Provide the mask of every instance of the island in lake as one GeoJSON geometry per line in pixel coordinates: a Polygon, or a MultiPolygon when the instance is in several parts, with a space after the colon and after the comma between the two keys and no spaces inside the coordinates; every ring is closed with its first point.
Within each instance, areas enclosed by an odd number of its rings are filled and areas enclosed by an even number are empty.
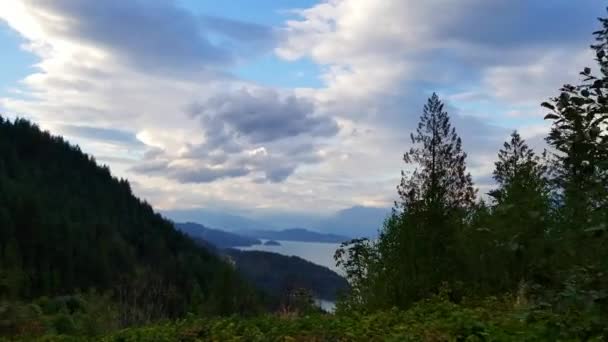
{"type": "Polygon", "coordinates": [[[264,245],[269,246],[281,246],[281,244],[277,241],[273,240],[269,240],[265,242],[264,241],[264,245]]]}

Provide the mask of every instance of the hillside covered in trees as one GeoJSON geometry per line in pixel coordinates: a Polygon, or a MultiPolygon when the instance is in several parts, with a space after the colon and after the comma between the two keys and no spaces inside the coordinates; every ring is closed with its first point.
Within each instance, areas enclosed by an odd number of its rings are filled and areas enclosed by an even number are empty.
{"type": "Polygon", "coordinates": [[[5,300],[29,300],[42,296],[56,296],[94,289],[103,293],[108,291],[122,308],[124,324],[179,316],[190,311],[213,313],[253,312],[258,308],[257,294],[245,284],[229,265],[173,228],[172,224],[154,212],[151,206],[133,196],[128,181],[114,178],[107,167],[98,166],[95,160],[59,137],[53,136],[24,120],[18,119],[13,122],[0,118],[0,299],[5,300]]]}
{"type": "Polygon", "coordinates": [[[313,263],[296,256],[287,256],[275,253],[262,251],[242,251],[230,249],[225,251],[234,261],[237,269],[245,278],[249,280],[259,288],[264,290],[270,295],[274,294],[281,298],[285,298],[296,289],[307,289],[313,297],[334,302],[341,295],[347,293],[348,285],[345,279],[330,269],[313,263]]]}

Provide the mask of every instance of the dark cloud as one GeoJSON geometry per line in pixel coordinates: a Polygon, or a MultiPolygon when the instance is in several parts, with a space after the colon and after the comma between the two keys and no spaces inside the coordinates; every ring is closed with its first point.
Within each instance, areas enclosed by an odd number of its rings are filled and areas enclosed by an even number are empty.
{"type": "Polygon", "coordinates": [[[587,37],[598,25],[593,20],[606,6],[597,0],[579,0],[575,1],[567,0],[538,1],[524,0],[496,0],[463,3],[454,2],[454,6],[459,6],[460,16],[454,16],[442,30],[436,31],[439,36],[445,38],[462,40],[478,44],[497,47],[502,51],[513,48],[538,46],[561,45],[581,42],[581,37],[587,37]]]}
{"type": "Polygon", "coordinates": [[[317,152],[320,146],[319,138],[334,136],[338,131],[338,125],[332,118],[315,114],[315,107],[310,101],[291,94],[283,96],[274,90],[257,88],[252,90],[243,89],[214,96],[206,101],[189,105],[185,110],[189,116],[199,119],[205,140],[199,144],[187,144],[184,150],[177,154],[155,151],[146,153],[140,165],[131,169],[136,173],[154,175],[160,175],[185,183],[205,183],[224,178],[233,178],[251,175],[257,182],[284,182],[300,165],[318,163],[321,159],[317,152]]]}
{"type": "Polygon", "coordinates": [[[133,171],[140,174],[152,175],[165,174],[169,167],[169,164],[167,160],[144,160],[130,169],[133,171]]]}
{"type": "MultiPolygon", "coordinates": [[[[338,132],[338,125],[332,118],[316,115],[314,105],[308,100],[291,95],[281,96],[277,91],[266,89],[258,89],[252,90],[243,89],[236,91],[217,95],[204,102],[190,105],[187,110],[188,114],[199,119],[205,134],[206,141],[202,144],[190,147],[183,157],[198,159],[212,165],[232,165],[226,170],[249,170],[264,174],[262,181],[281,182],[288,178],[295,170],[299,164],[319,162],[319,158],[314,152],[317,146],[309,141],[301,141],[303,137],[330,137],[338,132]]],[[[227,177],[241,176],[245,172],[239,173],[227,173],[227,177]]]]}
{"type": "Polygon", "coordinates": [[[269,46],[268,40],[272,39],[271,30],[262,26],[217,18],[205,17],[203,21],[196,15],[177,6],[174,1],[164,0],[113,0],[91,1],[55,0],[30,0],[26,3],[34,9],[42,26],[53,35],[103,48],[137,66],[156,70],[173,69],[186,69],[194,67],[205,67],[230,64],[235,61],[240,52],[238,48],[241,42],[249,46],[255,43],[265,47],[269,46]],[[229,49],[226,44],[217,44],[212,40],[218,36],[232,43],[233,49],[229,49]]]}
{"type": "Polygon", "coordinates": [[[88,126],[74,125],[63,125],[58,129],[65,134],[77,137],[100,141],[116,143],[127,145],[145,146],[144,144],[136,138],[135,134],[131,132],[118,129],[88,126]]]}
{"type": "Polygon", "coordinates": [[[335,135],[338,131],[338,127],[335,121],[330,117],[314,115],[314,105],[309,100],[291,95],[282,98],[279,93],[270,89],[256,91],[242,90],[215,96],[205,102],[192,105],[188,110],[191,116],[200,118],[201,123],[211,146],[220,145],[231,139],[244,139],[250,143],[265,143],[300,135],[327,137],[335,135]]]}
{"type": "Polygon", "coordinates": [[[204,167],[200,168],[190,169],[171,168],[170,173],[171,177],[182,183],[208,183],[219,179],[226,178],[242,177],[250,173],[250,170],[243,168],[211,168],[204,167]]]}
{"type": "Polygon", "coordinates": [[[294,167],[290,167],[288,166],[286,167],[279,167],[266,171],[266,179],[271,182],[276,183],[281,182],[288,178],[294,171],[294,167]]]}
{"type": "Polygon", "coordinates": [[[139,174],[160,176],[172,179],[182,183],[208,183],[220,179],[241,177],[250,175],[254,176],[254,181],[258,183],[270,182],[275,183],[283,182],[294,173],[298,165],[316,163],[321,160],[315,151],[320,147],[311,143],[301,144],[295,141],[292,146],[273,146],[269,145],[268,149],[262,147],[254,150],[248,150],[235,153],[227,153],[218,149],[211,151],[205,150],[205,144],[189,147],[193,150],[176,157],[163,152],[147,153],[137,165],[130,170],[139,174]]]}

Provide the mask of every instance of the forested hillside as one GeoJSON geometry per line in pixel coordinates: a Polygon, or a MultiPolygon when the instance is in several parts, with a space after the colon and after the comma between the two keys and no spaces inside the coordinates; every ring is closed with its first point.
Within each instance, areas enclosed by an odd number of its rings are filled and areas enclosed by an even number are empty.
{"type": "Polygon", "coordinates": [[[254,284],[268,293],[284,298],[296,289],[306,289],[316,298],[332,301],[336,300],[339,295],[347,294],[348,284],[345,279],[330,269],[313,263],[296,256],[287,256],[269,252],[259,251],[241,251],[230,249],[225,252],[232,257],[239,272],[254,284]]]}
{"type": "Polygon", "coordinates": [[[188,311],[198,311],[212,313],[226,313],[251,311],[256,309],[256,295],[236,274],[231,267],[178,231],[147,204],[134,196],[127,181],[114,178],[107,167],[98,166],[94,159],[62,139],[42,131],[27,121],[19,119],[13,122],[0,118],[0,298],[6,300],[27,300],[42,296],[64,295],[93,288],[101,292],[109,291],[125,310],[125,322],[178,316],[188,311]]]}

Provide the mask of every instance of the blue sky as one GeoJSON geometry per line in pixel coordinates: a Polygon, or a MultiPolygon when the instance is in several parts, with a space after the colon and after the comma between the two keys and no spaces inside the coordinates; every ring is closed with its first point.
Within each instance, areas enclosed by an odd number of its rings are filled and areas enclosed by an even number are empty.
{"type": "Polygon", "coordinates": [[[2,58],[2,71],[0,74],[0,95],[7,96],[10,88],[15,87],[21,79],[33,72],[32,65],[36,63],[37,59],[36,57],[22,49],[21,45],[25,42],[20,35],[9,28],[6,24],[2,23],[0,26],[0,43],[2,58]]]}
{"type": "Polygon", "coordinates": [[[444,100],[469,155],[468,166],[482,193],[490,189],[493,163],[498,148],[515,128],[537,149],[542,149],[547,127],[539,103],[556,94],[562,83],[576,82],[581,68],[594,65],[588,48],[599,17],[606,13],[600,1],[532,0],[401,0],[261,1],[129,0],[85,1],[61,0],[6,0],[0,3],[0,111],[9,116],[24,116],[80,145],[116,174],[131,181],[136,192],[160,209],[204,208],[270,215],[323,215],[356,205],[390,207],[402,167],[401,155],[409,146],[408,133],[415,128],[424,101],[434,90],[444,100]]]}

